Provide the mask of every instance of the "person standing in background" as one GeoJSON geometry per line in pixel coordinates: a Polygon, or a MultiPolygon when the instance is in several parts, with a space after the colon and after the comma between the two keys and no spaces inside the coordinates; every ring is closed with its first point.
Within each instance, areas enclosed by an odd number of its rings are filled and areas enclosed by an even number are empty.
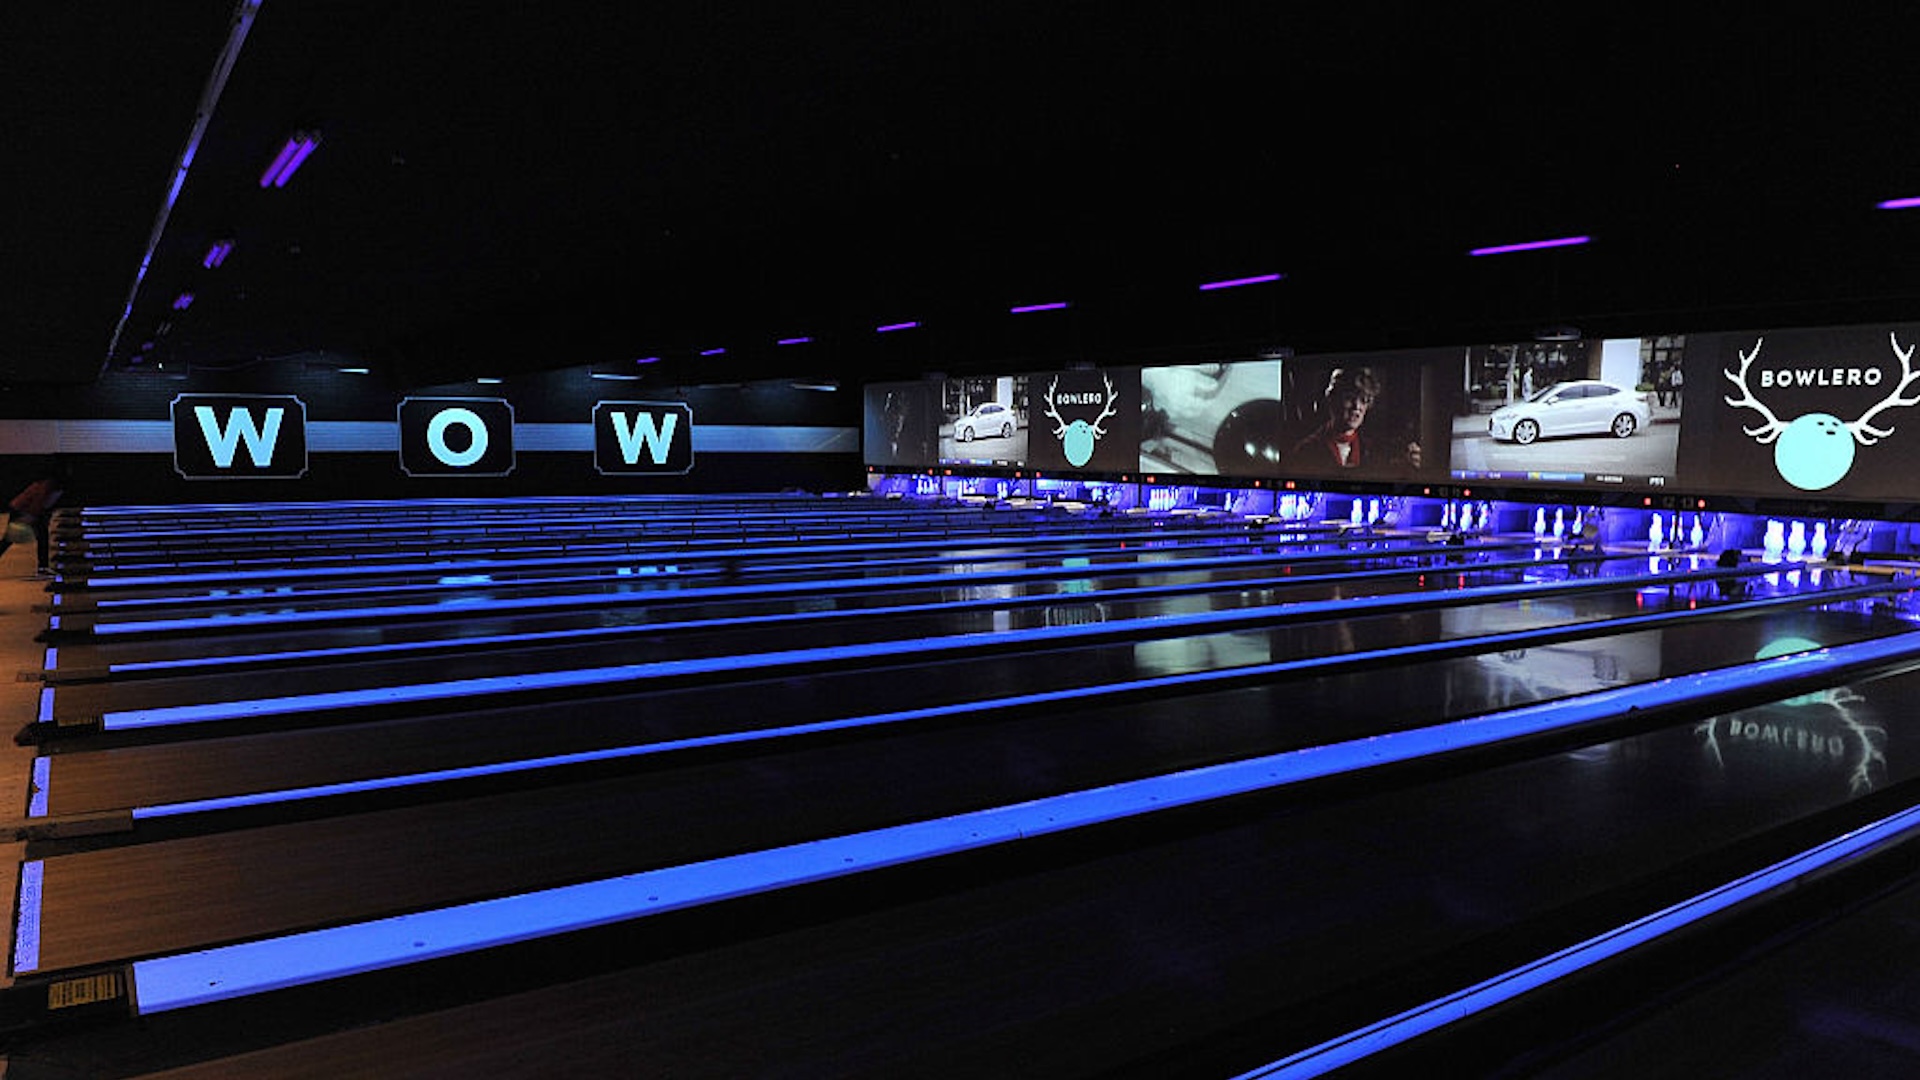
{"type": "Polygon", "coordinates": [[[0,555],[13,543],[18,530],[23,526],[31,532],[35,539],[37,559],[37,575],[51,577],[49,518],[64,493],[63,469],[56,465],[53,472],[30,483],[9,502],[7,528],[4,536],[0,536],[0,555]]]}

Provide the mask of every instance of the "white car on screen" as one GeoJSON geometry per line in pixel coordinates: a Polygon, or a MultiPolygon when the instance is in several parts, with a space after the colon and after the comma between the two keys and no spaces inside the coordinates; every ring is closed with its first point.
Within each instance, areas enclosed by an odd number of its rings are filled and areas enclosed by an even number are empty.
{"type": "Polygon", "coordinates": [[[954,434],[957,441],[968,442],[977,438],[990,437],[1009,438],[1015,431],[1014,413],[1008,406],[998,402],[987,402],[979,405],[955,422],[954,434]]]}
{"type": "Polygon", "coordinates": [[[1524,401],[1498,408],[1489,417],[1489,431],[1492,437],[1525,445],[1544,437],[1597,434],[1628,438],[1651,423],[1651,411],[1642,395],[1613,384],[1595,380],[1576,380],[1551,384],[1524,401]]]}

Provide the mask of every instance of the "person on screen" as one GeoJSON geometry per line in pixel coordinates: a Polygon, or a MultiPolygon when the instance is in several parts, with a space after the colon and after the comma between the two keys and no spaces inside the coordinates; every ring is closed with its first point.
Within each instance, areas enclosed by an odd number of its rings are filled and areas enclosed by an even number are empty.
{"type": "Polygon", "coordinates": [[[1370,368],[1340,369],[1332,371],[1324,396],[1324,422],[1293,448],[1291,460],[1299,464],[1385,472],[1400,470],[1418,471],[1421,466],[1421,447],[1416,439],[1400,440],[1389,438],[1375,442],[1362,437],[1362,429],[1382,390],[1381,382],[1370,368]]]}

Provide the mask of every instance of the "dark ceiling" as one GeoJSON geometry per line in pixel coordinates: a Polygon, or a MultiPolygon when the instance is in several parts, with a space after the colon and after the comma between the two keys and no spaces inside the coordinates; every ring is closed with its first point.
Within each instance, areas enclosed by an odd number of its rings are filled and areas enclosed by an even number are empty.
{"type": "Polygon", "coordinates": [[[770,376],[897,377],[1061,361],[1119,361],[1264,344],[1319,350],[1495,340],[1566,322],[1598,334],[1911,318],[1920,294],[1920,214],[1877,211],[1879,200],[1920,194],[1916,13],[1907,4],[1823,10],[1725,5],[1350,5],[1109,3],[470,5],[374,0],[169,0],[163,4],[9,4],[0,22],[6,138],[3,381],[68,383],[161,363],[205,370],[315,354],[355,359],[414,385],[584,363],[616,368],[656,356],[649,378],[688,383],[770,376]],[[239,22],[251,22],[143,277],[136,279],[211,77],[239,22]],[[294,130],[320,131],[322,144],[284,189],[262,189],[260,174],[294,130]],[[1582,248],[1470,259],[1477,245],[1577,234],[1594,238],[1582,248]],[[1277,284],[1201,293],[1199,282],[1276,271],[1277,284]],[[220,239],[236,245],[218,270],[201,264],[220,239]],[[1010,306],[1060,301],[1067,310],[1011,315],[1010,306]]]}

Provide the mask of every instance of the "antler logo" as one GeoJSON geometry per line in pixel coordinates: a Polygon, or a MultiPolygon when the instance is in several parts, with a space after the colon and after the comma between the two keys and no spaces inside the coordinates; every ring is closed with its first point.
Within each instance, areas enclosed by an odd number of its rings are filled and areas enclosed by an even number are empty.
{"type": "MultiPolygon", "coordinates": [[[[1758,338],[1751,352],[1741,351],[1739,373],[1723,371],[1742,396],[1723,398],[1729,406],[1753,408],[1764,421],[1757,427],[1743,427],[1743,431],[1763,445],[1773,444],[1776,469],[1784,480],[1801,490],[1820,491],[1842,480],[1853,467],[1857,446],[1871,446],[1894,433],[1893,427],[1875,427],[1872,421],[1886,409],[1920,404],[1920,396],[1903,396],[1920,377],[1910,364],[1914,348],[1900,349],[1896,333],[1889,333],[1892,350],[1901,363],[1902,378],[1892,392],[1850,423],[1826,413],[1810,413],[1788,422],[1779,420],[1765,404],[1754,398],[1747,385],[1748,370],[1760,353],[1764,338],[1758,338]]],[[[1862,373],[1857,369],[1835,369],[1831,381],[1826,371],[1796,373],[1805,377],[1792,381],[1785,372],[1773,377],[1763,372],[1763,387],[1771,385],[1817,384],[1874,385],[1882,380],[1878,368],[1862,373]]]]}
{"type": "Polygon", "coordinates": [[[1062,395],[1059,404],[1074,405],[1104,404],[1103,410],[1091,423],[1084,419],[1077,419],[1068,424],[1057,411],[1056,394],[1059,378],[1054,376],[1044,397],[1046,404],[1044,414],[1055,422],[1054,436],[1061,440],[1064,453],[1070,464],[1076,468],[1085,466],[1091,459],[1097,440],[1105,435],[1104,421],[1118,413],[1115,407],[1116,396],[1110,377],[1102,375],[1106,394],[1074,394],[1062,395]]]}

